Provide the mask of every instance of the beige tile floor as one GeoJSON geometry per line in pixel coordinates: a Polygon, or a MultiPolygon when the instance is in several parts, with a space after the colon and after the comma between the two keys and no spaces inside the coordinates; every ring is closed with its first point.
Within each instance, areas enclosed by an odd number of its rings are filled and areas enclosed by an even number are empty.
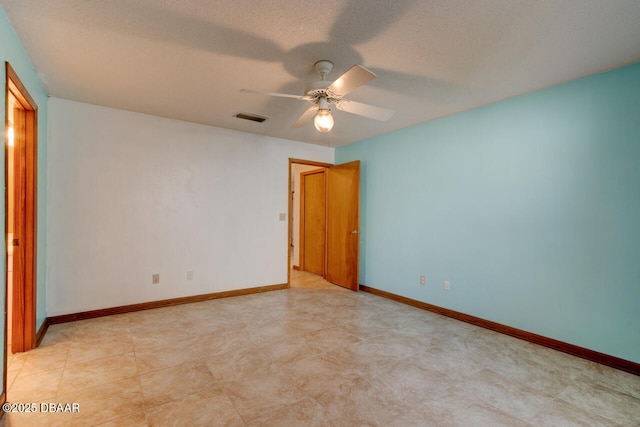
{"type": "Polygon", "coordinates": [[[640,378],[635,376],[362,292],[355,293],[329,284],[312,275],[294,272],[292,289],[158,309],[52,326],[39,349],[10,357],[8,369],[8,402],[78,403],[80,413],[5,414],[0,426],[469,426],[640,426],[640,378]]]}

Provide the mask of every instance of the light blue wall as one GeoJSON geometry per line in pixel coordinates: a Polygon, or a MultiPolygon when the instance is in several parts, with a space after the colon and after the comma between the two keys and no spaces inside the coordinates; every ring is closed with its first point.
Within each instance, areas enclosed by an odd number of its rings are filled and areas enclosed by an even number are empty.
{"type": "Polygon", "coordinates": [[[483,318],[636,362],[640,362],[640,64],[629,66],[336,149],[336,163],[358,159],[362,160],[361,218],[362,224],[361,283],[376,288],[483,318]],[[428,286],[419,286],[419,275],[427,274],[428,286]],[[443,291],[444,279],[451,281],[451,291],[443,291]]]}
{"type": "MultiPolygon", "coordinates": [[[[0,7],[0,91],[4,100],[6,79],[5,70],[5,61],[9,62],[38,106],[38,198],[37,213],[38,217],[37,226],[37,267],[36,328],[40,328],[46,317],[45,293],[46,223],[46,179],[47,171],[46,167],[47,115],[47,105],[48,97],[42,86],[32,65],[14,31],[2,7],[0,7]]],[[[5,272],[6,256],[6,242],[4,238],[0,246],[0,264],[5,272]]],[[[4,144],[5,126],[5,102],[1,101],[0,106],[2,140],[4,144]]],[[[0,150],[0,174],[4,189],[5,169],[4,150],[0,150]]],[[[4,224],[5,201],[4,197],[0,197],[0,223],[4,224]]],[[[5,307],[5,293],[3,290],[0,294],[0,306],[5,307]]],[[[4,272],[0,277],[1,289],[6,289],[4,272]]],[[[4,316],[0,316],[0,330],[4,331],[4,316]]],[[[0,351],[0,364],[5,356],[0,351]]]]}

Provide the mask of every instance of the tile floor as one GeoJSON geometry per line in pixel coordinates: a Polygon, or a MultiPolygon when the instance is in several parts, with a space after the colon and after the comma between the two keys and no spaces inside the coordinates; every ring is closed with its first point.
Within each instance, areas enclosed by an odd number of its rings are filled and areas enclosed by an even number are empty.
{"type": "Polygon", "coordinates": [[[8,402],[78,403],[80,413],[5,414],[0,426],[469,426],[640,426],[640,377],[632,375],[362,292],[355,293],[329,284],[312,275],[294,272],[292,289],[164,308],[51,326],[39,349],[10,357],[8,369],[8,402]]]}

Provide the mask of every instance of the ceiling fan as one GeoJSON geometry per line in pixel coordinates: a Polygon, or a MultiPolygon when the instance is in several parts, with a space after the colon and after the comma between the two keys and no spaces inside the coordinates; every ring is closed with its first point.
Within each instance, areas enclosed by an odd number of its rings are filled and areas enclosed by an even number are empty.
{"type": "Polygon", "coordinates": [[[327,80],[327,75],[333,70],[333,62],[326,60],[319,60],[313,66],[321,76],[321,80],[313,83],[305,95],[295,95],[246,89],[242,89],[243,92],[259,94],[270,96],[291,98],[308,101],[314,105],[306,110],[293,124],[291,128],[298,128],[303,126],[315,116],[314,123],[317,130],[321,132],[330,132],[335,124],[330,108],[331,104],[340,110],[384,122],[394,115],[395,111],[382,108],[342,98],[347,94],[375,78],[377,75],[361,65],[355,65],[333,82],[327,80]]]}

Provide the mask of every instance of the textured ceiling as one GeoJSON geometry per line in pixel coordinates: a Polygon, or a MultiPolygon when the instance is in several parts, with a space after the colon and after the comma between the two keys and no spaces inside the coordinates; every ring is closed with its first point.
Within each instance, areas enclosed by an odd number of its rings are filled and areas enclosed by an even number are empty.
{"type": "Polygon", "coordinates": [[[0,0],[46,89],[51,96],[271,136],[331,146],[338,146],[635,62],[640,61],[640,0],[313,0],[0,0]],[[378,78],[348,95],[349,99],[395,110],[398,114],[382,123],[336,110],[334,130],[328,134],[318,133],[311,124],[297,130],[289,127],[309,105],[302,101],[239,92],[245,88],[302,95],[318,76],[312,68],[315,60],[328,59],[336,64],[328,79],[334,80],[356,62],[376,72],[378,78]],[[234,118],[235,113],[252,113],[270,118],[262,124],[234,118]]]}

